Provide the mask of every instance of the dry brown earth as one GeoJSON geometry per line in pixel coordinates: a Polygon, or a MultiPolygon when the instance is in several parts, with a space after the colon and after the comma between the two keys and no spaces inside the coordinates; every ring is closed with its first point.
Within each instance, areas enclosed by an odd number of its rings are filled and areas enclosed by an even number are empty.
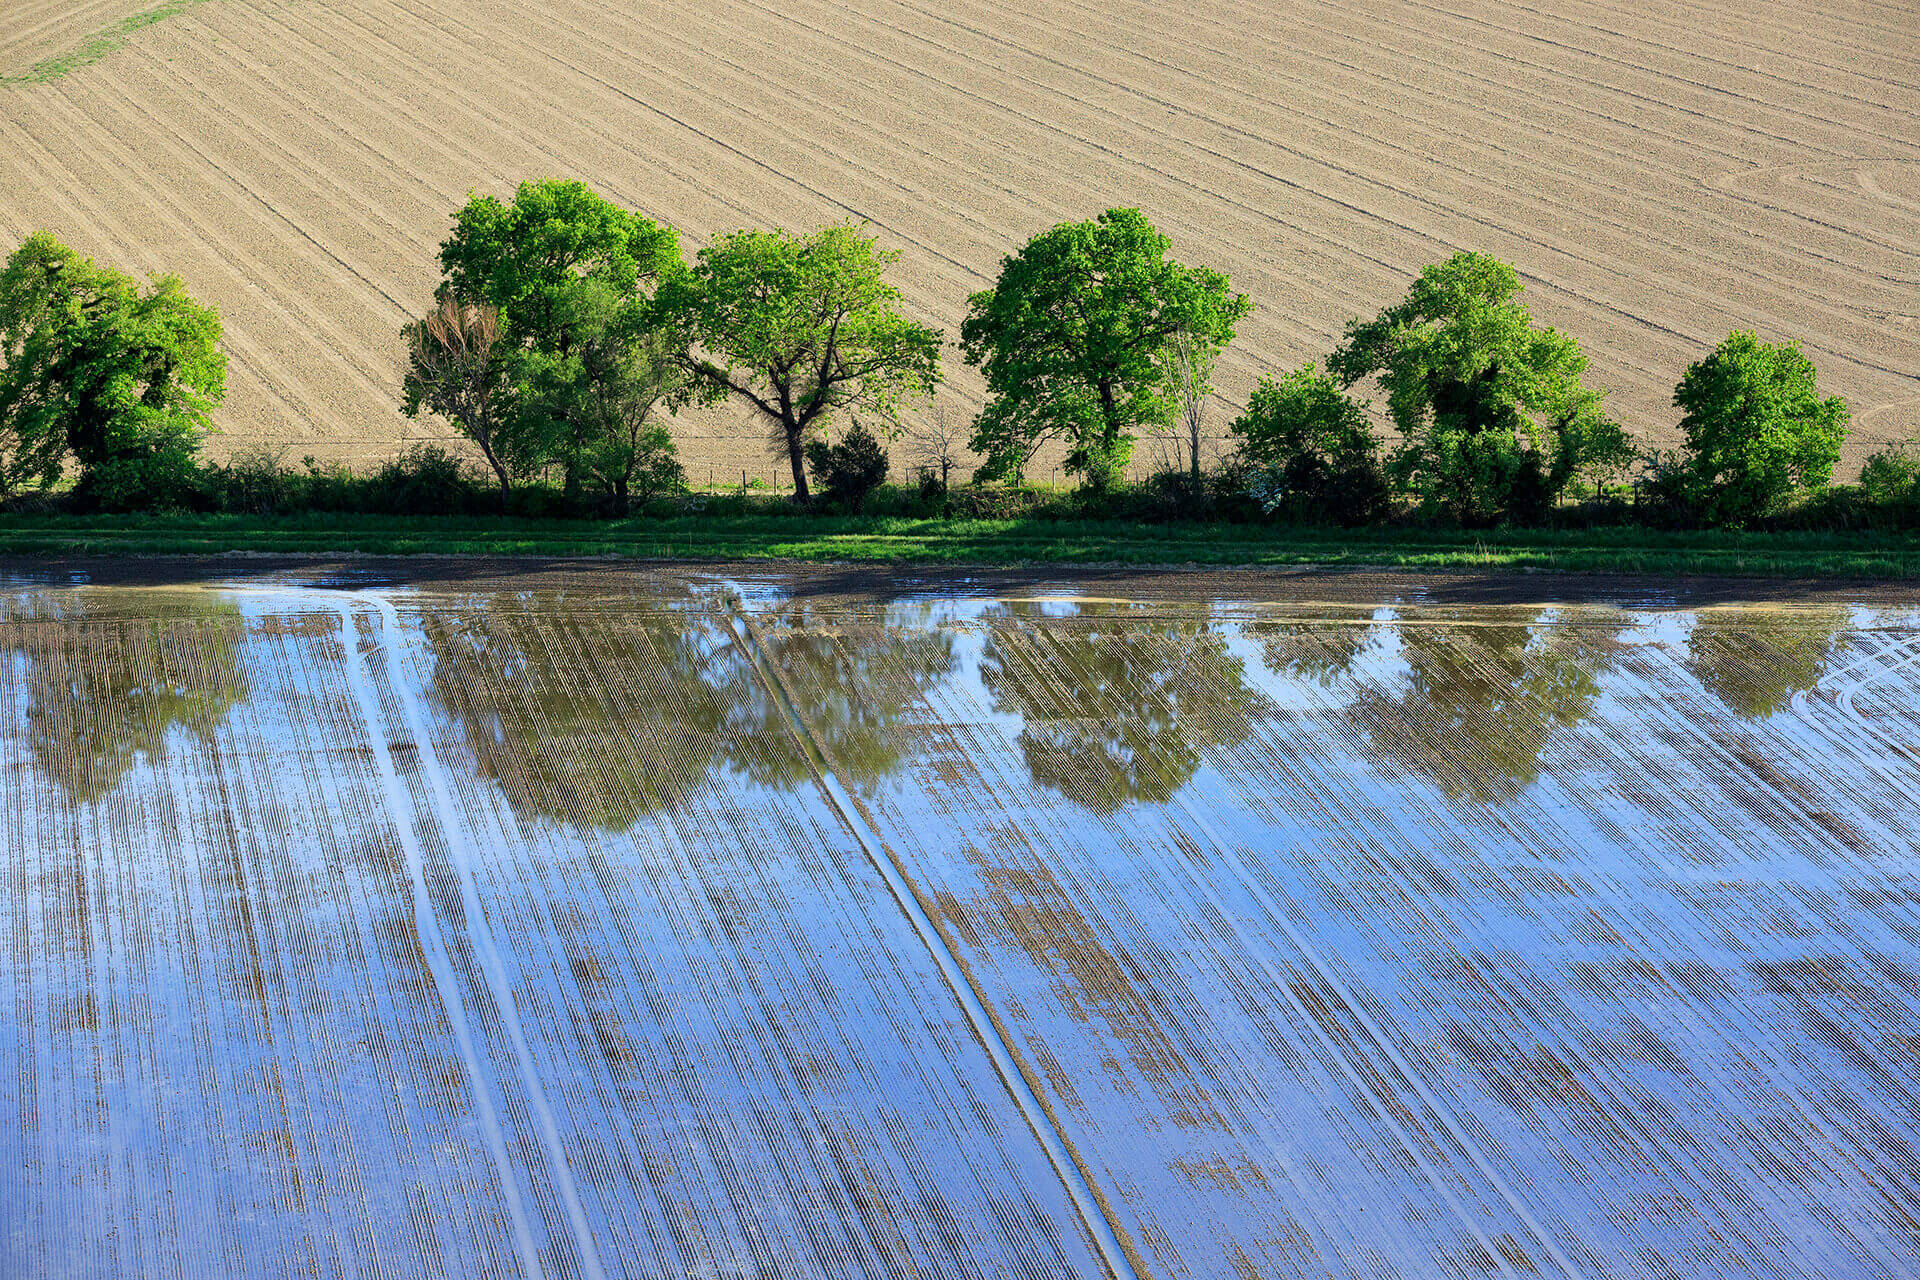
{"type": "MultiPolygon", "coordinates": [[[[1920,423],[1920,31],[1907,4],[1824,0],[1787,6],[1573,0],[1234,4],[1093,0],[1033,6],[990,0],[721,0],[689,5],[598,0],[206,0],[52,84],[0,83],[0,245],[41,227],[130,270],[175,270],[226,315],[233,366],[223,448],[250,441],[363,462],[436,427],[406,423],[394,408],[399,324],[429,297],[448,213],[469,190],[503,193],[524,176],[571,175],[683,229],[689,248],[730,227],[864,218],[906,255],[900,274],[913,311],[951,331],[1002,255],[1047,224],[1136,203],[1173,236],[1182,255],[1227,269],[1260,306],[1225,364],[1221,423],[1256,378],[1325,352],[1348,318],[1396,298],[1421,265],[1467,247],[1516,262],[1538,315],[1582,338],[1621,418],[1646,441],[1672,440],[1671,386],[1683,367],[1734,326],[1802,341],[1859,416],[1850,460],[1920,423]]],[[[150,4],[27,0],[0,13],[0,76],[14,76],[150,4]]],[[[730,411],[680,424],[695,479],[766,469],[760,437],[730,411]]],[[[956,422],[978,407],[978,380],[957,368],[948,396],[956,422]]]]}

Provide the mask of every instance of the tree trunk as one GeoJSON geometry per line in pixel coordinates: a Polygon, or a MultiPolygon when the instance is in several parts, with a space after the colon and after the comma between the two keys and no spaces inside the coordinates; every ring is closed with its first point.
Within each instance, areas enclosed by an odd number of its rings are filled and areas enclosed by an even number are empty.
{"type": "Polygon", "coordinates": [[[629,481],[627,475],[621,475],[614,480],[614,493],[613,509],[615,517],[625,517],[629,512],[629,481]]]}
{"type": "Polygon", "coordinates": [[[499,483],[501,509],[503,513],[508,509],[511,491],[511,482],[509,474],[491,449],[486,447],[483,452],[499,483]]]}
{"type": "Polygon", "coordinates": [[[795,486],[795,501],[797,505],[809,506],[811,501],[804,464],[803,431],[797,422],[789,420],[783,424],[795,486]]]}
{"type": "Polygon", "coordinates": [[[1102,409],[1101,437],[1097,454],[1097,472],[1088,476],[1090,483],[1097,493],[1106,493],[1114,479],[1112,461],[1119,433],[1117,409],[1111,379],[1103,378],[1097,383],[1102,409]]]}

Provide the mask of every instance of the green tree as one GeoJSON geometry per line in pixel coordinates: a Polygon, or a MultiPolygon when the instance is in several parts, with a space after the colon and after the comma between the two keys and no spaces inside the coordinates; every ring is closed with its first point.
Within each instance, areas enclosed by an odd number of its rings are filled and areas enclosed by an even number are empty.
{"type": "Polygon", "coordinates": [[[617,515],[625,515],[636,498],[642,505],[661,494],[684,488],[684,474],[661,412],[673,413],[694,398],[698,390],[688,373],[683,348],[673,330],[656,322],[654,312],[629,308],[600,288],[584,292],[580,303],[590,310],[570,358],[555,369],[555,377],[567,384],[557,397],[566,409],[559,415],[563,453],[606,492],[617,515]]]}
{"type": "Polygon", "coordinates": [[[110,508],[170,504],[188,496],[196,479],[198,443],[212,429],[211,412],[224,396],[226,366],[217,311],[194,302],[176,276],[156,276],[146,285],[76,254],[46,233],[35,233],[9,258],[0,280],[0,462],[8,485],[51,483],[69,454],[81,465],[80,495],[110,508]]]}
{"type": "MultiPolygon", "coordinates": [[[[504,338],[503,368],[511,389],[512,418],[495,429],[500,438],[516,440],[514,453],[560,468],[569,504],[576,505],[587,479],[598,476],[620,506],[643,458],[671,464],[671,439],[656,430],[655,408],[677,409],[685,400],[686,380],[663,364],[655,298],[662,282],[685,273],[675,230],[609,202],[580,182],[548,179],[522,183],[510,203],[475,195],[456,213],[454,230],[440,250],[444,292],[497,309],[504,338]]],[[[663,483],[672,483],[677,467],[664,467],[663,483]]]]}
{"type": "Polygon", "coordinates": [[[1851,414],[1843,398],[1818,396],[1814,364],[1795,344],[1763,344],[1753,332],[1734,332],[1703,360],[1691,365],[1675,389],[1674,404],[1683,411],[1684,455],[1679,478],[1682,497],[1700,518],[1712,524],[1739,525],[1776,510],[1796,492],[1828,483],[1845,439],[1851,414]]]}
{"type": "Polygon", "coordinates": [[[1285,507],[1293,517],[1331,519],[1343,524],[1361,524],[1379,515],[1388,496],[1380,465],[1378,442],[1364,409],[1341,390],[1334,380],[1310,362],[1279,380],[1264,379],[1249,399],[1246,411],[1229,428],[1239,440],[1244,458],[1272,478],[1271,491],[1262,497],[1262,504],[1274,509],[1285,507]]]}
{"type": "Polygon", "coordinates": [[[701,252],[691,272],[663,290],[662,308],[686,336],[691,371],[707,388],[745,400],[766,419],[789,462],[798,502],[810,502],[804,447],[835,413],[857,410],[881,424],[896,425],[902,404],[931,396],[938,382],[942,334],[903,315],[899,290],[885,281],[885,270],[900,258],[855,226],[838,223],[803,236],[783,231],[740,231],[720,237],[701,252]]]}
{"type": "Polygon", "coordinates": [[[1112,209],[1090,222],[1063,224],[1037,236],[1004,262],[995,288],[972,295],[961,337],[967,360],[985,374],[989,396],[970,446],[984,457],[982,479],[1017,478],[1041,442],[1059,438],[1071,446],[1065,465],[1099,491],[1120,479],[1141,427],[1168,419],[1170,394],[1180,390],[1169,373],[1182,346],[1186,380],[1203,384],[1215,354],[1233,339],[1235,325],[1251,308],[1245,295],[1232,293],[1227,275],[1167,259],[1170,243],[1135,209],[1112,209]]]}
{"type": "Polygon", "coordinates": [[[521,183],[510,203],[490,196],[473,196],[454,216],[455,229],[439,250],[446,286],[458,297],[497,307],[510,342],[548,353],[565,354],[576,338],[580,324],[588,322],[577,299],[581,281],[596,281],[620,298],[636,298],[682,267],[675,230],[617,206],[578,181],[545,179],[521,183]]]}
{"type": "Polygon", "coordinates": [[[1580,382],[1589,362],[1574,338],[1536,325],[1517,296],[1522,288],[1515,269],[1485,254],[1463,253],[1423,271],[1405,299],[1368,321],[1352,321],[1341,345],[1329,359],[1329,370],[1346,386],[1377,376],[1402,440],[1389,465],[1393,478],[1427,510],[1472,523],[1538,518],[1576,477],[1599,475],[1624,467],[1632,458],[1631,442],[1602,411],[1602,396],[1580,382]]]}

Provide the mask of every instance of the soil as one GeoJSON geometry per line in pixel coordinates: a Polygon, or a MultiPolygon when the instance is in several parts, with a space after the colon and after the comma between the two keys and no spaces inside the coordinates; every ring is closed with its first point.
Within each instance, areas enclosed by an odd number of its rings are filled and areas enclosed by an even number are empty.
{"type": "Polygon", "coordinates": [[[0,582],[133,586],[254,582],[462,592],[564,591],[588,594],[649,595],[684,584],[738,582],[821,603],[881,602],[922,595],[1026,596],[1040,594],[1176,603],[1499,605],[1571,604],[1683,609],[1742,604],[1907,606],[1920,603],[1920,585],[1867,581],[1619,574],[1470,573],[1375,570],[1168,568],[1069,566],[1015,568],[938,566],[786,565],[764,562],[614,562],[545,557],[249,555],[0,558],[0,582]]]}
{"type": "MultiPolygon", "coordinates": [[[[1617,416],[1647,443],[1673,442],[1671,389],[1684,367],[1735,327],[1801,341],[1857,415],[1845,476],[1868,450],[1920,427],[1920,32],[1907,5],[1823,0],[1788,6],[1574,0],[1218,6],[1200,3],[811,0],[638,6],[602,0],[211,0],[133,34],[121,50],[50,85],[0,85],[0,245],[42,228],[126,270],[175,272],[223,313],[232,365],[218,448],[366,462],[445,428],[398,413],[399,327],[429,303],[451,211],[472,191],[506,195],[520,179],[564,174],[681,229],[689,253],[720,230],[859,219],[904,255],[897,274],[913,314],[955,332],[969,293],[988,286],[1002,256],[1049,224],[1136,204],[1173,237],[1179,257],[1225,269],[1259,307],[1224,360],[1210,430],[1221,433],[1256,380],[1325,354],[1349,319],[1397,299],[1421,266],[1471,247],[1516,263],[1537,317],[1580,337],[1617,416]]],[[[0,14],[0,71],[77,46],[132,7],[34,0],[0,14]]],[[[759,427],[731,408],[679,422],[682,453],[695,484],[777,475],[759,427]]],[[[981,384],[956,358],[944,398],[950,423],[970,420],[981,384]]],[[[906,466],[922,451],[912,438],[894,448],[906,466]]]]}

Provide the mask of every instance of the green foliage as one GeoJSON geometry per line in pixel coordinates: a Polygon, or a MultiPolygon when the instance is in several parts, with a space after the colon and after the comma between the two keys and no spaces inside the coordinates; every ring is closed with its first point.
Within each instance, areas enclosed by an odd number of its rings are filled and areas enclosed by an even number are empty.
{"type": "Polygon", "coordinates": [[[217,312],[192,301],[178,277],[157,275],[144,290],[131,278],[79,256],[46,233],[37,233],[9,258],[0,281],[0,490],[54,482],[69,454],[81,465],[80,497],[115,509],[178,504],[193,481],[195,451],[225,390],[225,358],[219,347],[221,328],[217,312]]]}
{"type": "Polygon", "coordinates": [[[23,74],[15,76],[0,75],[0,84],[46,84],[55,82],[70,73],[100,61],[125,46],[131,36],[138,31],[184,13],[204,0],[169,0],[155,7],[128,15],[96,31],[71,50],[36,63],[23,74]]]}
{"type": "Polygon", "coordinates": [[[592,479],[610,500],[615,515],[625,515],[634,501],[642,505],[686,486],[670,430],[660,421],[659,410],[676,411],[697,392],[683,358],[684,350],[671,330],[653,322],[653,314],[624,306],[603,290],[582,296],[591,308],[579,330],[580,337],[567,361],[549,364],[543,394],[555,406],[557,454],[564,476],[592,479]]]}
{"type": "Polygon", "coordinates": [[[834,414],[854,411],[890,427],[905,403],[930,397],[939,380],[940,332],[909,319],[900,309],[901,292],[884,280],[885,270],[899,259],[897,251],[882,250],[858,227],[841,223],[802,236],[784,231],[741,231],[719,237],[703,251],[691,272],[664,285],[659,306],[693,351],[689,365],[700,384],[718,394],[739,397],[757,409],[772,428],[774,443],[787,454],[799,502],[809,501],[804,446],[834,414]]]}
{"type": "Polygon", "coordinates": [[[510,343],[543,352],[564,353],[572,344],[583,315],[578,295],[584,282],[594,282],[617,297],[633,297],[681,268],[675,230],[614,205],[578,181],[545,179],[522,183],[508,204],[490,196],[472,196],[454,216],[454,230],[439,252],[446,288],[459,298],[497,308],[510,343]]]}
{"type": "Polygon", "coordinates": [[[970,445],[985,457],[980,480],[1017,479],[1041,442],[1060,438],[1071,445],[1065,466],[1099,490],[1118,483],[1141,426],[1165,421],[1170,411],[1169,351],[1182,334],[1196,357],[1187,368],[1203,377],[1213,355],[1232,340],[1235,325],[1251,308],[1245,295],[1234,294],[1224,273],[1167,260],[1170,243],[1136,209],[1113,209],[1091,222],[1062,224],[1034,238],[1020,252],[1005,259],[995,288],[972,295],[961,337],[968,362],[983,369],[990,395],[970,445]]]}
{"type": "Polygon", "coordinates": [[[1279,380],[1264,379],[1249,399],[1246,412],[1230,425],[1247,460],[1266,474],[1261,504],[1267,511],[1283,510],[1293,518],[1325,519],[1348,525],[1364,523],[1383,513],[1387,495],[1376,436],[1363,408],[1341,390],[1332,378],[1310,362],[1279,380]]]}
{"type": "Polygon", "coordinates": [[[1580,383],[1588,362],[1574,338],[1536,325],[1517,297],[1522,287],[1514,269],[1484,254],[1462,253],[1423,271],[1406,298],[1369,321],[1352,321],[1341,345],[1329,359],[1329,369],[1344,387],[1377,376],[1402,442],[1390,462],[1390,474],[1426,511],[1477,524],[1501,518],[1539,519],[1575,477],[1601,475],[1623,468],[1633,456],[1626,434],[1601,411],[1601,395],[1580,383]]]}
{"type": "Polygon", "coordinates": [[[526,428],[543,424],[517,412],[511,349],[503,342],[498,309],[488,305],[461,302],[451,290],[443,290],[433,311],[402,329],[408,348],[408,369],[403,382],[403,413],[414,419],[424,410],[444,418],[476,446],[495,475],[503,507],[510,498],[513,482],[546,462],[545,442],[539,431],[526,428]]]}
{"type": "Polygon", "coordinates": [[[414,358],[407,393],[410,412],[425,404],[477,442],[499,480],[503,504],[514,480],[552,465],[562,473],[567,505],[578,508],[585,484],[598,483],[621,512],[636,492],[644,496],[676,488],[681,483],[670,434],[655,421],[656,410],[676,411],[694,394],[672,329],[664,327],[654,299],[662,282],[685,274],[674,230],[612,204],[579,182],[552,179],[523,183],[510,203],[476,195],[456,214],[454,231],[441,249],[443,311],[457,300],[498,317],[497,333],[484,343],[476,339],[441,357],[438,368],[423,370],[421,355],[434,353],[439,334],[419,324],[409,329],[414,358]],[[426,388],[441,390],[438,400],[419,394],[426,388]]]}
{"type": "Polygon", "coordinates": [[[1920,493],[1920,459],[1913,442],[1883,447],[1871,455],[1863,465],[1859,482],[1866,498],[1872,503],[1886,505],[1911,505],[1920,493]]]}
{"type": "Polygon", "coordinates": [[[1819,398],[1814,365],[1795,344],[1763,344],[1753,332],[1734,332],[1703,360],[1690,366],[1674,391],[1674,404],[1684,412],[1685,455],[1677,474],[1680,496],[1699,520],[1712,525],[1739,526],[1775,511],[1798,492],[1827,484],[1846,436],[1851,413],[1840,397],[1819,398]]]}
{"type": "Polygon", "coordinates": [[[370,509],[398,514],[415,513],[454,514],[475,509],[475,488],[465,464],[443,446],[430,442],[421,442],[381,463],[369,480],[366,504],[370,509]]]}
{"type": "Polygon", "coordinates": [[[859,510],[871,492],[887,480],[889,458],[879,439],[860,421],[856,420],[839,441],[831,444],[823,440],[810,441],[807,447],[807,459],[813,479],[828,500],[847,510],[859,510]]]}

